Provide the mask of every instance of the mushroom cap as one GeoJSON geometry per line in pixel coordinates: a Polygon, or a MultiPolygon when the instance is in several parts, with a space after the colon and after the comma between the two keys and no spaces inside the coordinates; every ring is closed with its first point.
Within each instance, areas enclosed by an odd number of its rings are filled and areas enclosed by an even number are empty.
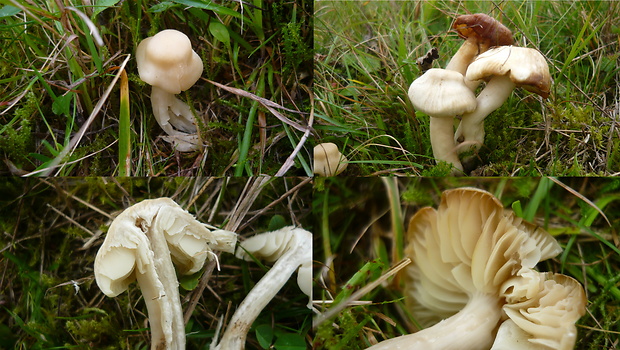
{"type": "Polygon", "coordinates": [[[140,79],[153,86],[156,86],[172,94],[177,94],[188,89],[195,84],[202,74],[203,68],[203,64],[199,56],[192,49],[190,40],[185,34],[176,30],[168,29],[160,32],[153,36],[142,40],[138,46],[136,53],[136,58],[140,79]]]}
{"type": "Polygon", "coordinates": [[[477,103],[475,95],[465,84],[463,75],[458,72],[444,69],[432,68],[427,71],[412,83],[408,91],[409,98],[416,109],[432,117],[440,118],[453,117],[475,110],[477,103]]]}
{"type": "Polygon", "coordinates": [[[280,259],[288,251],[302,247],[301,254],[297,253],[293,264],[299,266],[297,282],[303,293],[311,297],[312,293],[312,233],[293,226],[287,226],[278,230],[255,235],[243,241],[239,246],[235,254],[237,258],[251,261],[252,257],[270,262],[274,262],[280,259]]]}
{"type": "Polygon", "coordinates": [[[531,270],[521,276],[509,280],[501,287],[502,294],[508,302],[503,308],[508,318],[500,327],[492,350],[514,350],[535,348],[561,350],[569,350],[574,348],[577,333],[575,323],[585,312],[586,299],[584,291],[579,282],[565,275],[549,273],[541,273],[531,270]]]}
{"type": "Polygon", "coordinates": [[[135,279],[135,271],[142,274],[151,267],[154,256],[146,232],[152,230],[151,234],[164,234],[171,256],[181,274],[191,274],[199,270],[204,264],[205,260],[211,257],[209,253],[213,250],[221,250],[233,253],[236,242],[236,233],[220,230],[211,231],[203,224],[199,222],[170,198],[159,198],[150,200],[145,200],[130,207],[117,216],[111,224],[103,244],[96,255],[94,272],[97,283],[101,290],[108,296],[113,297],[123,292],[135,279]]]}
{"type": "Polygon", "coordinates": [[[489,80],[492,76],[503,75],[508,75],[515,85],[537,94],[546,99],[549,95],[551,83],[551,78],[547,62],[543,55],[538,51],[534,49],[512,46],[501,46],[489,50],[479,55],[469,66],[466,73],[466,79],[473,81],[482,79],[489,80]]]}
{"type": "Polygon", "coordinates": [[[334,176],[339,174],[347,168],[348,160],[338,149],[337,145],[333,143],[322,143],[315,146],[313,150],[314,166],[313,172],[320,176],[334,176]]]}
{"type": "Polygon", "coordinates": [[[555,256],[561,252],[561,248],[554,238],[543,230],[516,217],[512,211],[505,210],[497,198],[485,191],[473,188],[460,188],[443,192],[440,205],[437,209],[428,207],[420,210],[411,218],[407,235],[408,241],[405,253],[415,261],[404,269],[405,291],[408,306],[420,324],[428,326],[453,315],[463,308],[472,295],[482,293],[500,297],[500,289],[505,282],[519,272],[533,268],[538,262],[555,256]]]}
{"type": "Polygon", "coordinates": [[[477,13],[475,14],[461,15],[455,19],[452,28],[456,30],[457,34],[462,38],[467,39],[471,37],[476,37],[477,41],[487,47],[496,46],[513,45],[513,39],[511,31],[501,23],[493,18],[483,13],[477,13]]]}

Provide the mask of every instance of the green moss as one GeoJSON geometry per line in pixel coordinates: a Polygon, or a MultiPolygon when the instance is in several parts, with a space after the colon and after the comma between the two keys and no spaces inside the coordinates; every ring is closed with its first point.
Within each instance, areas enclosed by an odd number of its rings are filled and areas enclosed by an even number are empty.
{"type": "Polygon", "coordinates": [[[97,349],[118,349],[124,347],[121,340],[116,336],[120,333],[117,327],[119,323],[118,320],[113,320],[111,315],[93,315],[92,318],[84,319],[69,320],[65,323],[66,329],[78,345],[79,344],[97,344],[97,349]]]}

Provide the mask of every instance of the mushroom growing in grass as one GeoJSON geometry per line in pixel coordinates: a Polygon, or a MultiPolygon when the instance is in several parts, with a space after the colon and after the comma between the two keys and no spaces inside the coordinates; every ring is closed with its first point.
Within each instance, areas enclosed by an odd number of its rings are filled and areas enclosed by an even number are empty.
{"type": "Polygon", "coordinates": [[[463,75],[455,71],[434,68],[427,71],[413,82],[408,91],[409,98],[416,109],[430,116],[430,138],[433,154],[436,160],[451,163],[454,168],[452,175],[460,173],[463,169],[456,151],[454,135],[454,118],[465,113],[472,112],[476,107],[476,98],[473,92],[465,85],[463,75]]]}
{"type": "MultiPolygon", "coordinates": [[[[478,13],[459,16],[455,20],[452,27],[462,39],[466,40],[447,65],[446,69],[456,71],[465,75],[467,68],[473,61],[476,56],[486,51],[491,47],[498,46],[513,45],[513,39],[511,31],[497,20],[483,13],[478,13]]],[[[466,82],[473,91],[476,87],[478,82],[466,82]]]]}
{"type": "Polygon", "coordinates": [[[152,86],[151,100],[154,117],[162,128],[169,135],[163,139],[174,144],[178,151],[191,151],[198,150],[201,144],[196,125],[195,118],[189,106],[175,96],[193,86],[202,74],[203,64],[199,56],[192,49],[190,40],[186,35],[176,30],[167,29],[141,41],[137,48],[136,57],[140,79],[152,86]]]}
{"type": "Polygon", "coordinates": [[[314,163],[314,174],[321,176],[334,176],[339,174],[346,169],[348,160],[338,149],[337,145],[333,143],[322,143],[315,146],[313,151],[314,163]]]}
{"type": "Polygon", "coordinates": [[[475,110],[464,114],[455,134],[455,142],[460,143],[467,142],[467,145],[458,149],[459,153],[472,150],[478,150],[484,142],[484,119],[491,113],[500,107],[508,98],[515,87],[521,87],[544,98],[549,96],[551,83],[551,79],[547,62],[543,55],[535,49],[511,46],[503,46],[493,48],[478,56],[468,68],[466,74],[466,80],[473,81],[483,79],[488,82],[477,98],[477,106],[475,110]]]}
{"type": "Polygon", "coordinates": [[[416,333],[387,340],[369,348],[373,350],[393,349],[458,350],[511,349],[568,350],[573,348],[575,341],[575,323],[585,312],[585,294],[580,284],[567,276],[539,272],[533,269],[538,262],[554,257],[561,252],[561,248],[554,238],[539,227],[523,221],[512,212],[503,208],[501,202],[488,192],[471,188],[461,188],[443,192],[439,209],[423,208],[412,217],[409,225],[406,253],[414,262],[404,269],[405,296],[407,307],[417,322],[426,328],[416,333]]]}
{"type": "Polygon", "coordinates": [[[262,310],[273,298],[289,279],[293,272],[298,271],[297,281],[301,291],[310,298],[308,305],[310,307],[312,284],[312,234],[300,228],[289,226],[276,231],[268,232],[256,235],[242,242],[236,253],[237,258],[248,260],[257,259],[263,259],[270,262],[277,261],[274,265],[252,289],[234,313],[218,345],[212,344],[211,349],[218,350],[240,350],[245,348],[245,342],[249,329],[262,310]]]}
{"type": "Polygon", "coordinates": [[[125,291],[134,280],[138,282],[148,311],[151,334],[151,349],[185,349],[185,330],[178,288],[178,282],[173,262],[177,265],[180,274],[193,274],[203,267],[205,260],[217,259],[214,251],[233,252],[236,242],[236,233],[208,227],[198,221],[170,198],[160,198],[151,200],[145,200],[126,209],[112,222],[105,239],[95,258],[94,270],[96,282],[103,293],[110,297],[114,297],[125,291]]]}

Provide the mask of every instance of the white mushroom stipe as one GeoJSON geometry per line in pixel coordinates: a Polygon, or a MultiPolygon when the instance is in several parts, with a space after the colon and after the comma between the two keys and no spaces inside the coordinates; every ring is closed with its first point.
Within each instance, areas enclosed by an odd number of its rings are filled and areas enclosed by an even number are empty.
{"type": "Polygon", "coordinates": [[[244,350],[247,334],[253,322],[264,308],[273,298],[289,279],[292,274],[299,268],[298,275],[298,283],[301,290],[311,299],[311,290],[312,234],[300,228],[289,226],[276,231],[259,234],[248,239],[241,243],[236,253],[236,257],[247,260],[251,260],[250,254],[256,258],[268,261],[277,261],[274,265],[252,289],[234,313],[219,343],[210,345],[212,350],[244,350]]]}
{"type": "Polygon", "coordinates": [[[105,239],[95,258],[95,278],[98,286],[108,297],[114,297],[125,291],[132,282],[137,279],[147,308],[151,333],[151,349],[163,349],[180,350],[185,348],[185,332],[174,262],[182,274],[191,274],[202,268],[206,259],[211,259],[214,250],[233,252],[236,241],[236,233],[220,230],[210,230],[168,197],[143,201],[126,209],[112,222],[105,239]]]}

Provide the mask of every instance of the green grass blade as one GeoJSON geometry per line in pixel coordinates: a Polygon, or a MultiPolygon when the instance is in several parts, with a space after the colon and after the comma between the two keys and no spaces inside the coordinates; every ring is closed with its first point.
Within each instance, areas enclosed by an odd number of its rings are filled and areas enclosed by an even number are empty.
{"type": "Polygon", "coordinates": [[[120,104],[119,127],[119,150],[118,154],[119,158],[119,176],[131,176],[131,130],[130,111],[128,78],[124,69],[121,73],[120,84],[120,104]]]}

